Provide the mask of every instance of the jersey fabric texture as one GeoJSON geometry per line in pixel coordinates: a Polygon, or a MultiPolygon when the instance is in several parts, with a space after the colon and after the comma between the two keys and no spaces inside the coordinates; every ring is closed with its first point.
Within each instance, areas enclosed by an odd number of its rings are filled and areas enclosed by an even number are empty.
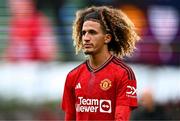
{"type": "Polygon", "coordinates": [[[136,81],[134,74],[131,68],[122,62],[121,60],[114,56],[111,56],[102,66],[96,69],[93,69],[90,65],[88,60],[83,63],[74,69],[67,75],[62,102],[62,109],[66,112],[71,113],[75,113],[76,115],[76,120],[114,120],[115,116],[115,110],[117,106],[129,106],[133,108],[137,107],[136,81]]]}

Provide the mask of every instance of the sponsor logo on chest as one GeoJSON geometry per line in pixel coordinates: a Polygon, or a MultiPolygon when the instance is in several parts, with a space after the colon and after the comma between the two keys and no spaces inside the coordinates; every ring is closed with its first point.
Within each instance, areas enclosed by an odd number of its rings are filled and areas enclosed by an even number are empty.
{"type": "Polygon", "coordinates": [[[80,97],[78,97],[78,104],[76,104],[76,111],[79,112],[96,112],[107,113],[111,113],[112,111],[111,100],[106,100],[102,99],[98,100],[100,99],[92,99],[80,97]]]}

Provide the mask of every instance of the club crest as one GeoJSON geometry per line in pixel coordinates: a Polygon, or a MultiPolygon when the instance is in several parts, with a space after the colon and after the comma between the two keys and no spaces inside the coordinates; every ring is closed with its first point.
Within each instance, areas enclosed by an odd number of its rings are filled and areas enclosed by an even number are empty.
{"type": "Polygon", "coordinates": [[[105,79],[103,80],[102,80],[100,84],[100,88],[105,91],[109,89],[112,85],[110,80],[109,79],[105,79]]]}

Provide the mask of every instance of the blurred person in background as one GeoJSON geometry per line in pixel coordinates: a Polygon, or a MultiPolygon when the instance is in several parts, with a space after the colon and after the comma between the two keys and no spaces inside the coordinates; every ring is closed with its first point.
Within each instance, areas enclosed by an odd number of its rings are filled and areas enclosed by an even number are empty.
{"type": "Polygon", "coordinates": [[[157,105],[154,99],[152,90],[148,89],[147,89],[143,91],[141,95],[140,102],[141,102],[140,104],[141,106],[136,110],[134,110],[131,116],[131,119],[134,120],[150,120],[148,121],[153,120],[167,120],[168,118],[163,108],[164,107],[162,107],[159,105],[157,105]]]}
{"type": "Polygon", "coordinates": [[[51,61],[55,59],[56,57],[57,46],[50,21],[48,19],[44,14],[36,10],[34,2],[36,1],[28,0],[9,0],[8,3],[11,15],[9,31],[9,38],[6,52],[5,53],[5,58],[9,61],[13,61],[11,62],[18,61],[51,61]]]}
{"type": "Polygon", "coordinates": [[[136,34],[134,25],[129,19],[122,11],[105,6],[97,7],[93,6],[88,8],[77,11],[76,18],[73,25],[73,36],[74,42],[76,49],[76,53],[82,50],[85,55],[87,56],[87,60],[71,71],[67,76],[64,91],[62,103],[62,108],[65,112],[65,120],[115,120],[122,121],[129,120],[129,117],[132,110],[137,107],[136,81],[134,73],[130,67],[123,62],[121,58],[130,55],[133,51],[135,47],[135,43],[139,41],[139,36],[136,34]]]}

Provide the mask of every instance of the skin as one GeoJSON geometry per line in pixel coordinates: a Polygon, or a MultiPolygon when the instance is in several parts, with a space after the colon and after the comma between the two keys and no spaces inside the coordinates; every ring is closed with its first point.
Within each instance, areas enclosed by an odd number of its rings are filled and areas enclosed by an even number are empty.
{"type": "Polygon", "coordinates": [[[141,99],[141,103],[143,107],[144,107],[150,112],[154,110],[154,101],[152,93],[150,90],[145,90],[142,95],[141,99]]]}
{"type": "MultiPolygon", "coordinates": [[[[83,22],[82,32],[81,30],[82,34],[83,52],[87,55],[89,55],[89,62],[92,68],[96,69],[104,63],[105,63],[107,59],[111,56],[110,52],[108,50],[108,45],[107,45],[111,40],[111,35],[104,32],[103,28],[100,23],[90,20],[83,22]]],[[[115,120],[118,121],[128,121],[130,116],[130,112],[131,110],[129,106],[117,106],[115,112],[115,120]]],[[[66,116],[65,120],[75,120],[76,118],[76,117],[75,113],[66,113],[66,116]]]]}
{"type": "Polygon", "coordinates": [[[83,23],[82,31],[82,35],[83,51],[86,55],[89,55],[89,60],[91,67],[95,69],[97,68],[107,60],[111,55],[109,51],[108,52],[108,48],[107,44],[111,41],[111,36],[110,34],[106,34],[102,27],[100,23],[94,21],[88,20],[83,23]]]}
{"type": "Polygon", "coordinates": [[[33,14],[35,10],[33,2],[30,0],[9,0],[8,4],[12,15],[13,16],[20,19],[23,18],[24,20],[24,17],[28,17],[32,15],[33,15],[33,14]]]}

